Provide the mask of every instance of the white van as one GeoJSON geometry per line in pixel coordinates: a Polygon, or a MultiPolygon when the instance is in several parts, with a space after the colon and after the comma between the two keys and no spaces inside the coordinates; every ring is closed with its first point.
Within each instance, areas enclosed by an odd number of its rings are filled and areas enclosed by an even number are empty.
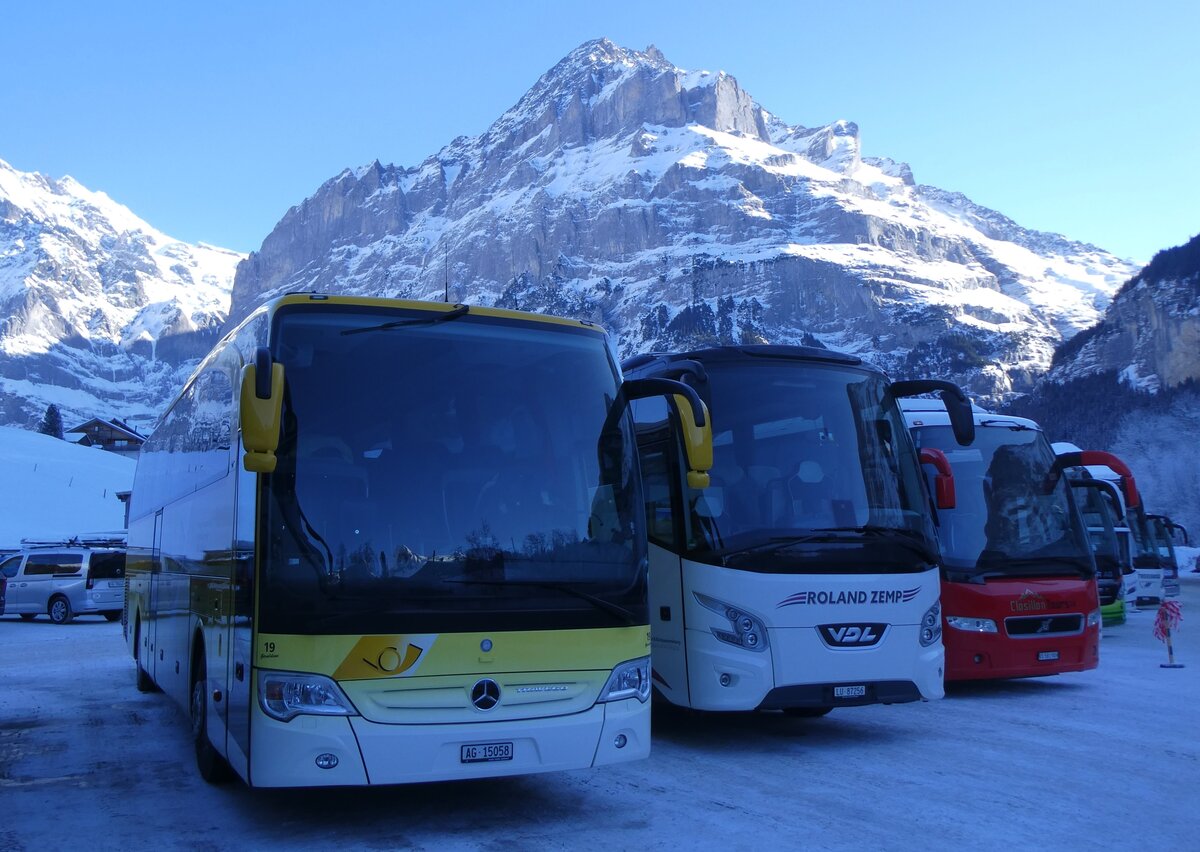
{"type": "Polygon", "coordinates": [[[101,615],[111,622],[121,618],[124,601],[125,548],[121,546],[98,547],[68,544],[30,546],[0,562],[0,573],[6,580],[4,614],[18,614],[22,619],[31,620],[44,613],[56,624],[66,624],[78,615],[101,615]]]}

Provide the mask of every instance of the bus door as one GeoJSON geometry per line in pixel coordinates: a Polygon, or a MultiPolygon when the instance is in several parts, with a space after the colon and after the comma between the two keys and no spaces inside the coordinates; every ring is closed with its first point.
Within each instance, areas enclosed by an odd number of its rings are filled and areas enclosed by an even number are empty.
{"type": "Polygon", "coordinates": [[[163,510],[159,509],[154,515],[147,609],[141,629],[145,632],[143,648],[145,653],[139,652],[144,658],[144,669],[157,682],[156,666],[159,656],[156,638],[156,629],[161,603],[162,545],[163,523],[163,510]]]}
{"type": "MultiPolygon", "coordinates": [[[[654,686],[676,704],[690,705],[686,651],[682,567],[678,526],[673,506],[679,505],[680,493],[675,437],[672,430],[659,440],[639,446],[649,543],[648,598],[650,607],[652,680],[654,686]]],[[[656,400],[641,400],[637,404],[652,403],[656,400]]]]}
{"type": "Polygon", "coordinates": [[[256,550],[256,518],[258,475],[245,470],[240,461],[241,441],[235,441],[239,460],[235,469],[236,486],[235,493],[236,520],[233,532],[232,559],[232,573],[226,638],[230,651],[227,658],[225,717],[226,725],[226,754],[231,767],[245,779],[249,779],[248,757],[251,708],[251,668],[256,550]]]}

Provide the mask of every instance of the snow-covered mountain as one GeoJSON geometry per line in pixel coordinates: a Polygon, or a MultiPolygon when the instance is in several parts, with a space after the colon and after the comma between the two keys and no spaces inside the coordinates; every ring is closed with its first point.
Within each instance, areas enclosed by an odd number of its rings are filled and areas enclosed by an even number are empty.
{"type": "Polygon", "coordinates": [[[1097,248],[1026,228],[955,193],[916,184],[908,165],[862,154],[858,126],[846,120],[812,128],[791,125],[766,111],[727,74],[678,69],[653,47],[639,53],[600,39],[583,44],[550,70],[481,136],[458,138],[414,168],[373,164],[341,173],[287,213],[261,247],[237,268],[230,319],[234,323],[266,297],[294,289],[438,299],[543,311],[596,320],[618,336],[622,355],[654,348],[743,340],[812,341],[863,354],[898,374],[949,373],[993,401],[1024,390],[1048,367],[1055,344],[1097,321],[1112,295],[1137,267],[1097,248]]]}
{"type": "Polygon", "coordinates": [[[178,390],[194,361],[210,347],[228,312],[234,268],[242,255],[208,245],[191,245],[169,238],[102,193],[90,191],[69,177],[58,180],[16,170],[0,159],[0,317],[0,423],[27,425],[41,417],[49,403],[57,403],[66,421],[111,415],[147,426],[170,395],[178,390]]]}

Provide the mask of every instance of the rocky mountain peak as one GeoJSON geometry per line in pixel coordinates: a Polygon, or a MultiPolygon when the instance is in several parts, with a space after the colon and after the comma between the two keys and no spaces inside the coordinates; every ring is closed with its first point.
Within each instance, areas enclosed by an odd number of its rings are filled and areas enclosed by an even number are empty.
{"type": "Polygon", "coordinates": [[[581,145],[598,138],[625,137],[647,125],[678,127],[693,122],[719,131],[747,135],[766,141],[767,133],[762,111],[729,74],[704,71],[689,72],[676,67],[653,45],[643,52],[623,48],[604,38],[583,43],[544,74],[518,102],[501,116],[480,139],[485,151],[511,151],[541,137],[556,145],[581,145]]]}

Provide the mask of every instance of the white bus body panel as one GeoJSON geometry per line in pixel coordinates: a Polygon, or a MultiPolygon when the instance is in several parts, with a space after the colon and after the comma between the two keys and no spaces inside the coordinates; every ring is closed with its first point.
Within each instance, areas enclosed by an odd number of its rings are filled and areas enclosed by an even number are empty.
{"type": "Polygon", "coordinates": [[[650,703],[631,699],[597,704],[583,712],[565,716],[501,722],[413,725],[372,723],[360,716],[299,716],[285,723],[269,717],[256,705],[253,711],[249,783],[256,787],[282,787],[395,784],[502,776],[577,769],[647,758],[650,750],[650,703]],[[512,760],[471,763],[461,763],[461,746],[497,742],[513,743],[512,760]],[[317,768],[316,758],[326,753],[337,757],[337,765],[329,769],[317,768]],[[624,747],[615,746],[619,735],[624,735],[624,747]]]}
{"type": "Polygon", "coordinates": [[[664,625],[662,607],[679,606],[655,595],[669,585],[655,582],[655,574],[680,558],[651,543],[652,661],[656,688],[673,703],[704,710],[739,711],[759,709],[773,690],[799,686],[904,682],[914,684],[924,700],[943,697],[944,650],[940,639],[926,648],[919,643],[920,619],[941,597],[938,570],[901,574],[851,574],[837,573],[771,574],[748,572],[682,560],[684,619],[673,616],[671,625],[664,625]],[[759,619],[767,627],[768,643],[764,650],[749,650],[718,639],[712,630],[729,631],[729,621],[698,602],[695,592],[723,602],[759,619]],[[819,634],[818,625],[887,624],[880,640],[869,647],[829,647],[819,634]],[[684,669],[673,644],[678,641],[686,656],[686,683],[679,682],[684,669]]]}

